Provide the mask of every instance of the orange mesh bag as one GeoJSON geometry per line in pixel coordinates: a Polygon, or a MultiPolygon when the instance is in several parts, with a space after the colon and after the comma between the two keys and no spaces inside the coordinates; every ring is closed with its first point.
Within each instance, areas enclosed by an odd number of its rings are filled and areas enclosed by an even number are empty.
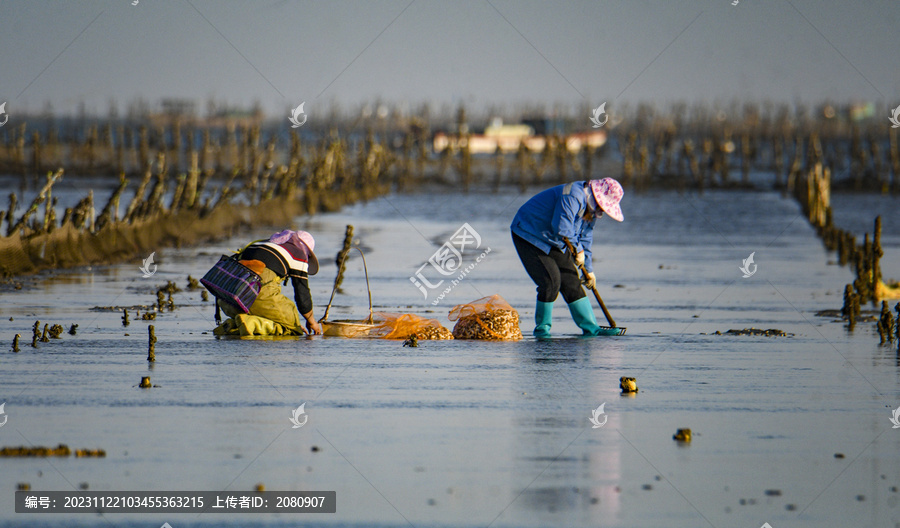
{"type": "Polygon", "coordinates": [[[366,331],[366,335],[370,337],[378,337],[386,339],[406,339],[415,334],[418,340],[444,340],[453,339],[452,333],[435,319],[430,319],[412,314],[404,314],[379,312],[375,313],[379,320],[378,325],[366,331]]]}
{"type": "Polygon", "coordinates": [[[469,303],[455,306],[450,312],[448,318],[452,321],[457,321],[452,333],[454,338],[459,339],[504,340],[519,340],[523,338],[519,325],[519,317],[517,311],[499,295],[492,295],[469,303]]]}

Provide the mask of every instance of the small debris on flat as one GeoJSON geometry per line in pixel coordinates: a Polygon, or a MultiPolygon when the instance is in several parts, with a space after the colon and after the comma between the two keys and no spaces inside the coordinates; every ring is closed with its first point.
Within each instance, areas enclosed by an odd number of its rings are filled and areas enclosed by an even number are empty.
{"type": "Polygon", "coordinates": [[[635,393],[639,390],[636,384],[636,379],[633,377],[620,377],[620,388],[623,393],[635,393]]]}
{"type": "Polygon", "coordinates": [[[677,430],[676,435],[673,435],[673,439],[679,442],[690,443],[692,439],[692,433],[690,428],[681,428],[677,430]]]}
{"type": "Polygon", "coordinates": [[[738,329],[731,329],[725,332],[716,331],[713,335],[745,335],[773,337],[783,337],[792,336],[795,334],[783,332],[783,330],[775,329],[759,329],[751,327],[752,328],[738,329]]]}

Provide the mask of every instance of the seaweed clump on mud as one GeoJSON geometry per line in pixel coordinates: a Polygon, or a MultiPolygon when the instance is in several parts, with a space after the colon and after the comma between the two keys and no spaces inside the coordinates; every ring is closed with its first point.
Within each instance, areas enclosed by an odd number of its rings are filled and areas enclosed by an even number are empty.
{"type": "Polygon", "coordinates": [[[792,336],[795,334],[783,332],[783,330],[775,329],[759,329],[750,327],[752,328],[738,329],[731,329],[725,332],[716,331],[713,335],[750,335],[755,336],[778,337],[785,337],[792,336]]]}
{"type": "Polygon", "coordinates": [[[24,446],[10,447],[3,447],[0,451],[0,457],[47,457],[51,456],[62,457],[66,457],[71,455],[71,450],[66,444],[60,444],[55,448],[50,448],[41,446],[31,447],[24,446]]]}
{"type": "Polygon", "coordinates": [[[62,325],[54,324],[49,329],[49,333],[50,337],[56,339],[60,339],[61,335],[64,330],[62,325]]]}
{"type": "MultiPolygon", "coordinates": [[[[65,444],[60,444],[55,448],[41,446],[29,447],[25,446],[7,447],[0,448],[0,457],[67,457],[73,454],[72,450],[65,444]]],[[[102,449],[77,449],[74,452],[75,457],[106,457],[106,452],[102,449]]]]}

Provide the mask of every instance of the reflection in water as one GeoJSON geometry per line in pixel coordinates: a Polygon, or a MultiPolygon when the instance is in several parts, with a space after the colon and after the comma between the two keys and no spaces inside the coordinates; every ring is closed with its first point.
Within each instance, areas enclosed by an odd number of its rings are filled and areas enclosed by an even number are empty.
{"type": "Polygon", "coordinates": [[[512,475],[515,485],[529,484],[521,493],[514,506],[531,516],[536,514],[540,522],[551,522],[560,520],[559,513],[569,522],[596,527],[599,519],[616,519],[620,517],[620,494],[617,490],[621,480],[621,443],[616,432],[621,423],[614,411],[608,414],[608,421],[601,428],[591,428],[591,411],[619,391],[601,384],[600,380],[610,380],[609,376],[597,376],[597,369],[617,371],[627,345],[624,341],[577,338],[546,341],[525,353],[524,362],[544,366],[548,368],[521,368],[515,386],[533,396],[531,406],[518,407],[514,421],[515,455],[516,467],[512,475]]]}

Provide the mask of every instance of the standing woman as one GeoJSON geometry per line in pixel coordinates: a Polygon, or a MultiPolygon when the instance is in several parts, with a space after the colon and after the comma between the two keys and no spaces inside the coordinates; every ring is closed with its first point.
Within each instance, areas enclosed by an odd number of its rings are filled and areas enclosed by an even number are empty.
{"type": "MultiPolygon", "coordinates": [[[[308,276],[317,274],[319,267],[317,259],[313,251],[315,242],[311,234],[305,231],[284,230],[271,236],[268,240],[251,243],[239,255],[239,262],[260,275],[262,287],[257,298],[250,307],[250,314],[274,321],[297,333],[303,333],[300,316],[305,320],[306,331],[311,334],[322,334],[321,325],[314,319],[313,306],[308,280],[308,276]],[[281,283],[290,277],[294,292],[294,302],[281,293],[281,283]]],[[[221,308],[230,318],[240,313],[226,303],[222,303],[221,308]]]]}
{"type": "Polygon", "coordinates": [[[617,221],[624,221],[619,203],[624,193],[621,185],[615,179],[605,178],[600,180],[578,181],[553,187],[535,195],[519,209],[511,224],[512,238],[519,257],[528,274],[537,286],[537,296],[534,337],[549,337],[552,320],[552,307],[559,293],[563,295],[574,321],[582,330],[584,335],[598,336],[602,329],[598,325],[590,302],[581,286],[582,282],[590,289],[594,287],[596,279],[592,269],[592,250],[593,230],[596,220],[605,213],[617,221]],[[583,263],[588,273],[583,280],[579,280],[575,262],[583,263]],[[569,256],[563,237],[571,242],[577,253],[569,256]]]}

